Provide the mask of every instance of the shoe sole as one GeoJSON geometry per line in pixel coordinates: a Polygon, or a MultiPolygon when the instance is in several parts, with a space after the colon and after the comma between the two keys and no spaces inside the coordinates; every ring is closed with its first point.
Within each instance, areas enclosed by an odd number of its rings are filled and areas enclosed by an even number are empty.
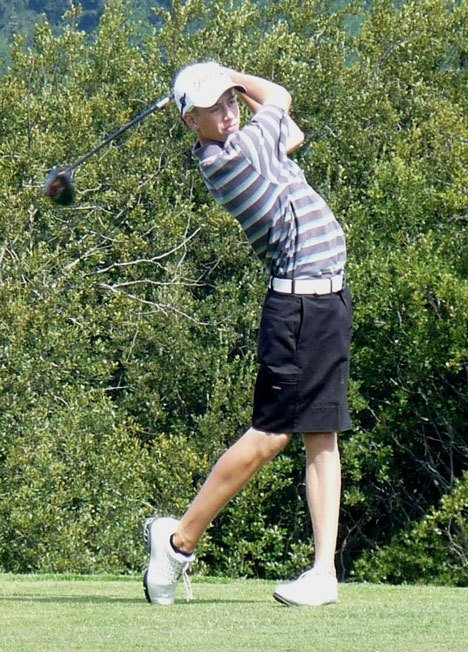
{"type": "Polygon", "coordinates": [[[277,601],[287,606],[292,607],[324,606],[332,604],[336,604],[337,600],[332,600],[324,602],[319,605],[309,605],[288,600],[283,596],[275,592],[273,596],[277,601]]]}
{"type": "MultiPolygon", "coordinates": [[[[157,517],[149,519],[145,522],[143,537],[149,553],[151,556],[151,526],[157,517]]],[[[143,581],[143,585],[145,597],[148,603],[153,604],[149,594],[147,583],[148,567],[144,569],[143,581]]]]}
{"type": "Polygon", "coordinates": [[[143,583],[144,593],[146,600],[148,603],[152,604],[152,602],[148,591],[147,582],[147,578],[148,570],[147,567],[144,571],[143,579],[143,583]]]}
{"type": "Polygon", "coordinates": [[[279,602],[287,606],[298,606],[296,603],[290,602],[277,593],[273,593],[273,598],[279,602]]]}

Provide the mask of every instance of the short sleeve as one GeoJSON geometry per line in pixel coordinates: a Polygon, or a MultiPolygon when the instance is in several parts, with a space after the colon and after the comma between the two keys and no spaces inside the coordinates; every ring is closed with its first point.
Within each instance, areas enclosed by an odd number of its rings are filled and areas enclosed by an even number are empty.
{"type": "Polygon", "coordinates": [[[286,145],[289,132],[289,118],[283,109],[272,105],[265,105],[254,115],[250,123],[239,130],[231,142],[232,146],[239,148],[243,154],[261,174],[277,182],[282,175],[282,171],[287,159],[286,145]]]}

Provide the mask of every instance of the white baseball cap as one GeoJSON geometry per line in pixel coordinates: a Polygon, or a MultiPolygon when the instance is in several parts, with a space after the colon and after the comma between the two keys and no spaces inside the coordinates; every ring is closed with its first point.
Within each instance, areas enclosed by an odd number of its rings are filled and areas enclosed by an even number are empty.
{"type": "Polygon", "coordinates": [[[194,107],[207,108],[214,105],[223,93],[232,88],[246,93],[246,88],[240,84],[236,84],[220,65],[215,62],[205,62],[192,64],[182,69],[176,77],[173,90],[176,103],[182,117],[192,110],[194,107]]]}

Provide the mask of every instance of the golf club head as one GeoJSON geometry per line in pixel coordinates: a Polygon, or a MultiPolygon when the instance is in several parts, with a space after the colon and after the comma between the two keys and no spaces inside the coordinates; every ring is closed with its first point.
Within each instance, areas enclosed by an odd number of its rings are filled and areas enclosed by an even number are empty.
{"type": "Polygon", "coordinates": [[[75,194],[74,187],[69,173],[66,168],[54,168],[49,174],[45,182],[44,191],[45,195],[51,199],[55,203],[60,205],[67,206],[73,202],[75,194]]]}

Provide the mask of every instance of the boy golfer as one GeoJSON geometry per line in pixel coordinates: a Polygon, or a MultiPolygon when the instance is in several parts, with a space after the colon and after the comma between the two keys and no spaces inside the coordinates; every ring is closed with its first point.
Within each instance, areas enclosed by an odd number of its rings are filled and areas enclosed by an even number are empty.
{"type": "Polygon", "coordinates": [[[268,461],[275,457],[289,442],[294,433],[302,433],[305,446],[307,499],[313,526],[315,557],[313,566],[296,580],[276,587],[274,597],[283,604],[316,606],[336,602],[338,590],[334,561],[340,500],[340,460],[336,434],[351,427],[347,402],[348,363],[351,326],[350,293],[344,282],[346,251],[344,233],[327,204],[307,182],[300,168],[286,156],[303,142],[303,134],[288,115],[291,102],[290,94],[276,83],[211,63],[197,63],[183,69],[175,79],[174,95],[181,117],[197,137],[194,152],[209,193],[238,221],[270,277],[263,307],[258,344],[259,369],[255,387],[252,425],[220,458],[181,520],[166,517],[149,519],[145,525],[145,537],[150,555],[144,578],[145,595],[150,603],[173,604],[177,582],[193,560],[196,545],[216,515],[268,461]],[[239,121],[238,95],[253,113],[250,123],[241,128],[239,121]]]}

